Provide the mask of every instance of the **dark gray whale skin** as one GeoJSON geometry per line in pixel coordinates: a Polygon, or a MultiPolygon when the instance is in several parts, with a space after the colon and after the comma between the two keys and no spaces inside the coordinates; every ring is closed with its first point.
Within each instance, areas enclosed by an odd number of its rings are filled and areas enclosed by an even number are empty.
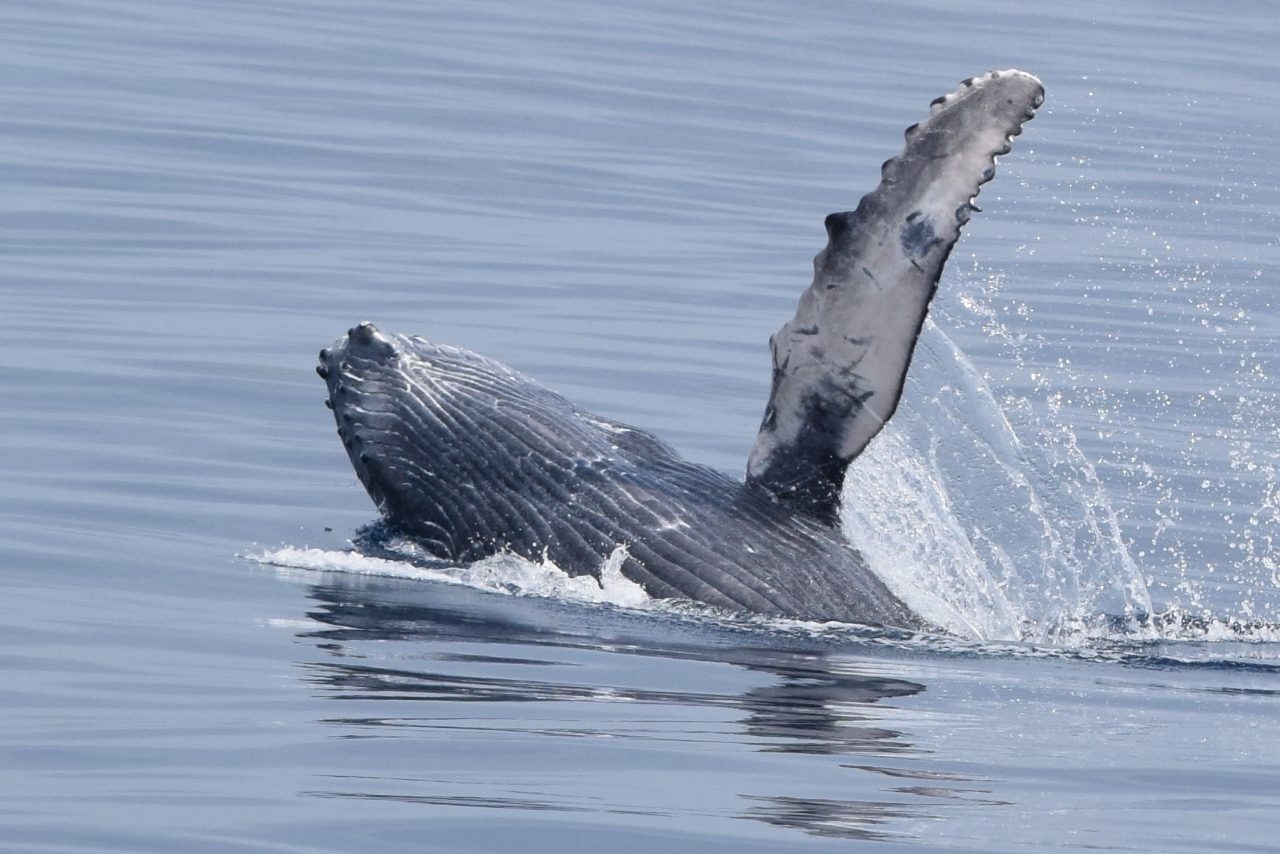
{"type": "Polygon", "coordinates": [[[682,460],[670,446],[648,433],[595,416],[503,365],[463,349],[403,336],[388,336],[364,322],[321,354],[335,415],[354,468],[381,511],[394,527],[439,557],[467,563],[502,551],[550,562],[571,574],[597,574],[618,547],[626,548],[623,574],[655,597],[689,599],[735,609],[820,620],[873,614],[879,622],[908,627],[917,623],[911,612],[881,583],[837,529],[780,505],[770,494],[706,466],[682,460]]]}
{"type": "Polygon", "coordinates": [[[468,563],[500,552],[550,562],[572,575],[600,576],[608,559],[653,597],[690,599],[715,606],[793,618],[921,628],[924,622],[884,585],[838,529],[838,504],[846,468],[895,410],[910,358],[947,256],[973,210],[972,198],[994,174],[994,162],[1044,99],[1035,77],[1012,69],[966,80],[958,91],[934,101],[929,119],[907,130],[904,153],[884,163],[881,184],[852,211],[827,217],[828,246],[815,258],[815,277],[792,319],[773,338],[773,388],[744,482],[679,457],[670,446],[649,433],[591,414],[500,363],[460,348],[383,332],[365,321],[321,353],[317,371],[327,383],[330,406],[354,469],[390,526],[439,558],[468,563]]]}

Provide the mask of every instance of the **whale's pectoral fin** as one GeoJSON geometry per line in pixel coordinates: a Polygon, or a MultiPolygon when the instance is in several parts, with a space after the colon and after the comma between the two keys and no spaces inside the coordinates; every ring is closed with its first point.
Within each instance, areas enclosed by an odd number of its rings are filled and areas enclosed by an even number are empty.
{"type": "Polygon", "coordinates": [[[845,470],[895,411],[911,356],[946,259],[975,206],[973,200],[982,185],[994,176],[995,157],[1010,151],[1010,141],[1043,101],[1043,87],[1033,75],[1006,69],[966,81],[960,89],[933,102],[929,119],[907,130],[905,151],[883,164],[881,184],[851,211],[827,216],[828,245],[816,256],[814,282],[801,298],[795,316],[772,337],[773,377],[771,396],[748,466],[748,481],[770,491],[779,501],[834,522],[845,470]]]}

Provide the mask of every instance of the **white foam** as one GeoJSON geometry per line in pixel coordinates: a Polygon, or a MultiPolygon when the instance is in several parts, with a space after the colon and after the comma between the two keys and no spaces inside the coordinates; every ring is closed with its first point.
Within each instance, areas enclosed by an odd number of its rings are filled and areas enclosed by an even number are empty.
{"type": "Polygon", "coordinates": [[[619,546],[602,565],[600,581],[590,576],[569,576],[549,560],[533,562],[511,554],[499,554],[468,565],[457,566],[423,567],[410,561],[367,556],[352,550],[339,551],[313,548],[284,547],[248,557],[258,562],[288,572],[332,572],[463,585],[496,593],[548,597],[634,608],[646,606],[651,600],[641,587],[625,578],[620,569],[627,556],[625,546],[619,546]]]}

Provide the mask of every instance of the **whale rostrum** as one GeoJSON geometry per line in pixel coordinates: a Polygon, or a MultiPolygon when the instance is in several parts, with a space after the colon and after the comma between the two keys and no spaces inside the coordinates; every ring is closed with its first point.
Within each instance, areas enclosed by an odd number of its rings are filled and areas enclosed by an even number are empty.
{"type": "Polygon", "coordinates": [[[1043,101],[1043,87],[1030,73],[1006,69],[966,80],[957,91],[933,101],[929,118],[907,130],[904,151],[883,164],[880,184],[853,209],[826,217],[827,245],[814,260],[814,281],[802,296],[794,316],[772,337],[773,385],[743,482],[680,457],[667,443],[644,431],[590,413],[506,366],[466,350],[410,336],[385,334],[366,321],[321,353],[318,372],[326,380],[332,412],[353,467],[391,529],[443,559],[467,562],[502,552],[550,562],[571,575],[599,575],[607,559],[618,559],[622,573],[654,597],[690,599],[722,607],[807,619],[918,627],[922,622],[879,578],[838,529],[838,508],[846,468],[891,417],[943,266],[997,161],[1043,101]]]}

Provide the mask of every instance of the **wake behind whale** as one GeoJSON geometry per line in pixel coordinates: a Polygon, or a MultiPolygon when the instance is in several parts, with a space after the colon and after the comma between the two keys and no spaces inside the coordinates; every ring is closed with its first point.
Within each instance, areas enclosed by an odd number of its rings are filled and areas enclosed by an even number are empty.
{"type": "Polygon", "coordinates": [[[802,297],[795,316],[772,337],[773,386],[743,483],[680,457],[667,444],[647,433],[591,414],[502,365],[467,351],[413,337],[385,334],[364,322],[322,353],[318,371],[328,384],[330,405],[353,466],[390,526],[441,558],[468,562],[503,553],[550,561],[572,575],[598,575],[607,559],[619,561],[622,574],[656,598],[681,598],[772,615],[912,627],[926,623],[882,582],[837,526],[845,470],[892,416],[939,277],[982,184],[994,177],[994,165],[1044,98],[1038,79],[1011,69],[974,78],[933,103],[929,118],[907,130],[905,151],[884,163],[881,184],[851,211],[827,216],[828,245],[815,259],[814,282],[802,297]]]}

